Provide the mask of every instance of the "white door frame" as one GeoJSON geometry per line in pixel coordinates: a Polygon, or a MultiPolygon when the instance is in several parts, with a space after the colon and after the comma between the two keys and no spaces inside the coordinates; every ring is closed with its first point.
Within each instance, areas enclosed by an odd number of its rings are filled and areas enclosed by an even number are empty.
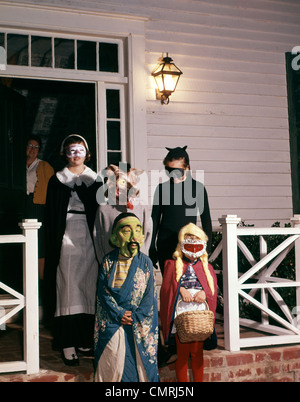
{"type": "MultiPolygon", "coordinates": [[[[99,39],[104,37],[114,39],[120,39],[124,44],[124,75],[120,69],[120,73],[81,72],[73,70],[52,69],[35,67],[15,66],[6,66],[6,70],[0,70],[0,76],[6,76],[24,78],[52,79],[68,81],[89,82],[96,83],[97,105],[96,137],[98,154],[96,160],[103,161],[103,144],[105,133],[103,116],[99,110],[101,104],[99,96],[104,92],[99,90],[102,83],[117,84],[122,84],[127,87],[127,96],[123,95],[127,99],[126,116],[126,125],[123,130],[124,147],[126,144],[126,159],[132,166],[147,170],[146,146],[147,142],[146,121],[145,58],[145,24],[146,18],[116,14],[71,9],[18,3],[2,2],[0,6],[0,31],[20,33],[35,33],[41,36],[45,33],[67,37],[99,39]]],[[[99,170],[105,166],[98,162],[99,170]]]]}

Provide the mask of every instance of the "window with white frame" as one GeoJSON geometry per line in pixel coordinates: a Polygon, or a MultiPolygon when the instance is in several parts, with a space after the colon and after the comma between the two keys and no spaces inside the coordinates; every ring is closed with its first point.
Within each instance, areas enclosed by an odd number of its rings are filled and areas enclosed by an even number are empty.
{"type": "Polygon", "coordinates": [[[119,73],[119,51],[120,41],[96,40],[98,41],[88,40],[73,39],[55,36],[44,36],[33,34],[24,34],[4,32],[0,32],[0,46],[5,47],[7,58],[7,65],[27,66],[48,68],[76,70],[96,71],[114,73],[119,73]]]}
{"type": "Polygon", "coordinates": [[[94,83],[98,89],[95,93],[97,106],[95,110],[95,122],[97,130],[97,154],[98,158],[97,169],[102,168],[111,163],[117,164],[127,159],[126,149],[125,118],[125,92],[124,87],[129,83],[124,73],[124,39],[116,38],[70,37],[70,35],[62,35],[38,34],[34,32],[21,32],[8,30],[0,32],[0,46],[5,49],[6,57],[6,69],[3,73],[7,76],[11,75],[15,77],[29,77],[33,79],[47,79],[94,83]],[[101,108],[101,122],[97,125],[99,119],[97,114],[101,108]],[[104,85],[97,85],[99,82],[104,85]]]}
{"type": "MultiPolygon", "coordinates": [[[[0,45],[0,77],[20,77],[81,82],[89,82],[95,85],[97,116],[96,120],[97,126],[97,150],[99,167],[105,167],[107,157],[106,148],[106,135],[105,98],[105,86],[113,84],[111,89],[115,89],[114,85],[120,85],[121,130],[126,130],[126,142],[122,143],[123,160],[127,159],[132,165],[147,170],[147,136],[146,113],[146,89],[147,81],[145,77],[146,57],[145,50],[145,25],[150,18],[142,15],[133,15],[123,14],[118,10],[114,12],[108,11],[105,4],[98,4],[91,2],[83,2],[78,10],[72,2],[61,8],[49,3],[45,4],[35,2],[19,3],[18,2],[0,2],[0,32],[5,33],[0,39],[4,45],[0,45]],[[44,54],[44,63],[53,67],[38,67],[34,65],[7,65],[4,72],[2,63],[3,47],[7,42],[7,34],[30,35],[39,38],[33,46],[28,40],[28,57],[33,64],[38,64],[39,54],[44,54]],[[86,52],[90,53],[94,45],[86,42],[92,42],[101,48],[100,43],[118,43],[118,72],[101,71],[97,64],[102,65],[96,54],[96,71],[94,71],[95,61],[81,64],[81,57],[86,52]],[[74,43],[74,51],[78,55],[74,57],[74,69],[56,68],[54,63],[47,58],[47,50],[50,46],[46,38],[51,38],[51,58],[55,58],[54,48],[55,44],[54,39],[67,39],[77,41],[82,47],[78,53],[74,43]],[[122,118],[122,108],[126,109],[126,125],[122,118]],[[43,52],[35,50],[37,45],[44,48],[43,52]],[[30,56],[33,51],[35,60],[30,56]],[[79,63],[75,60],[77,56],[79,63]]],[[[121,140],[125,136],[121,133],[121,140]]]]}

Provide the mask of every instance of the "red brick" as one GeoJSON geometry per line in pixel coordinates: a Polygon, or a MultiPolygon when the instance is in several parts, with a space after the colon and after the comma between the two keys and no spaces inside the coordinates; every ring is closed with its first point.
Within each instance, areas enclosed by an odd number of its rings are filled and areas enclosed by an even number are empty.
{"type": "Polygon", "coordinates": [[[255,362],[262,362],[266,360],[268,356],[268,353],[264,352],[260,353],[262,352],[257,352],[259,353],[255,353],[255,362]]]}
{"type": "Polygon", "coordinates": [[[259,376],[263,374],[265,374],[265,370],[264,369],[259,367],[260,368],[256,368],[256,374],[259,376]]]}
{"type": "Polygon", "coordinates": [[[293,371],[300,370],[300,361],[297,361],[295,362],[283,364],[284,371],[291,372],[289,371],[293,371]]]}
{"type": "Polygon", "coordinates": [[[282,368],[281,364],[277,364],[275,365],[269,365],[256,368],[256,372],[258,376],[259,375],[265,374],[271,376],[269,375],[277,374],[282,372],[282,368]]]}
{"type": "Polygon", "coordinates": [[[211,367],[224,367],[224,364],[223,357],[212,357],[210,363],[211,367]]]}
{"type": "Polygon", "coordinates": [[[274,361],[280,361],[281,359],[281,357],[282,353],[278,351],[279,352],[275,351],[271,351],[268,353],[271,360],[274,361]]]}
{"type": "Polygon", "coordinates": [[[210,367],[210,360],[212,360],[208,358],[204,358],[204,368],[206,368],[210,367]]]}
{"type": "Polygon", "coordinates": [[[205,373],[204,371],[203,378],[203,382],[210,382],[210,374],[209,373],[205,373]]]}
{"type": "Polygon", "coordinates": [[[42,375],[44,376],[34,378],[29,380],[29,382],[58,382],[59,377],[57,376],[59,375],[42,375]]]}
{"type": "Polygon", "coordinates": [[[67,382],[73,379],[74,377],[74,375],[72,374],[68,374],[64,375],[64,381],[67,382]]]}
{"type": "Polygon", "coordinates": [[[220,373],[211,373],[211,377],[210,382],[218,382],[222,381],[222,374],[220,373]]]}
{"type": "Polygon", "coordinates": [[[240,379],[240,377],[250,376],[251,374],[251,369],[249,368],[245,368],[247,369],[240,369],[236,371],[230,371],[229,375],[231,379],[232,378],[235,378],[240,379]]]}
{"type": "Polygon", "coordinates": [[[238,354],[234,354],[227,356],[226,355],[227,365],[229,366],[233,366],[240,365],[249,364],[253,363],[253,355],[249,353],[242,354],[240,353],[238,354]]]}
{"type": "Polygon", "coordinates": [[[266,373],[269,374],[277,374],[282,372],[282,366],[280,365],[276,365],[274,366],[270,366],[266,367],[266,373]]]}
{"type": "Polygon", "coordinates": [[[287,349],[283,350],[283,360],[289,360],[296,359],[300,359],[300,347],[296,348],[287,349]]]}

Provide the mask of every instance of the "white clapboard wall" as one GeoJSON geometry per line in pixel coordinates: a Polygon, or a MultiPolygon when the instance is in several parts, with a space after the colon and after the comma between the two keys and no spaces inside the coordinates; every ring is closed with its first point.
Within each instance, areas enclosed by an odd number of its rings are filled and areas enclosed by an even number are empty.
{"type": "Polygon", "coordinates": [[[147,54],[148,72],[152,67],[154,58],[167,50],[184,73],[178,85],[178,90],[170,99],[170,104],[163,107],[156,101],[150,79],[148,91],[148,155],[150,168],[158,168],[166,151],[162,149],[165,145],[170,147],[188,145],[192,169],[203,169],[214,224],[218,225],[217,219],[224,214],[236,214],[248,224],[259,226],[270,226],[276,221],[287,221],[292,214],[291,184],[288,115],[286,93],[285,53],[289,51],[299,42],[300,27],[299,23],[300,3],[273,1],[214,1],[173,1],[173,11],[165,10],[147,23],[147,54]]]}
{"type": "MultiPolygon", "coordinates": [[[[45,0],[44,5],[145,17],[145,69],[147,121],[147,149],[148,171],[162,169],[162,160],[166,153],[165,146],[171,147],[188,145],[192,170],[205,170],[204,180],[208,192],[214,226],[218,224],[218,218],[225,214],[236,214],[248,224],[259,226],[270,226],[276,221],[287,222],[292,215],[292,200],[285,60],[285,53],[291,51],[294,46],[300,45],[300,2],[296,0],[94,0],[45,0]],[[151,73],[159,58],[167,52],[183,72],[176,93],[171,96],[169,105],[163,107],[155,97],[154,83],[151,73]]],[[[24,3],[40,4],[37,0],[25,0],[24,3]]]]}

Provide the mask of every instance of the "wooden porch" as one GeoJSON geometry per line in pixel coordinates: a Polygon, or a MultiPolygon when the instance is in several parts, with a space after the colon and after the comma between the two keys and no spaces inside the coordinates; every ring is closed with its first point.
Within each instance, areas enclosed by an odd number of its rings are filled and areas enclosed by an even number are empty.
{"type": "MultiPolygon", "coordinates": [[[[265,290],[288,286],[296,289],[295,306],[299,306],[300,277],[299,264],[300,216],[294,218],[295,224],[293,228],[279,229],[265,229],[245,230],[237,227],[237,219],[229,215],[223,223],[223,238],[220,245],[223,249],[224,287],[224,321],[217,322],[218,346],[216,350],[205,352],[205,382],[280,381],[300,382],[300,367],[299,308],[294,308],[292,313],[277,294],[273,292],[281,306],[285,319],[271,311],[268,306],[268,299],[261,297],[261,303],[251,297],[243,289],[260,289],[263,296],[265,290]],[[294,281],[271,276],[279,264],[295,244],[296,269],[294,281]],[[261,322],[246,320],[239,317],[237,300],[239,295],[249,299],[265,313],[261,322]],[[238,270],[236,254],[237,246],[245,250],[252,267],[246,274],[247,278],[261,270],[260,276],[253,284],[244,284],[243,276],[238,279],[238,270]],[[261,239],[261,260],[257,263],[238,237],[246,234],[259,235],[261,239]],[[284,234],[289,237],[274,250],[267,255],[266,241],[261,236],[273,234],[284,234]],[[281,326],[270,325],[267,315],[273,317],[281,326]],[[270,260],[276,258],[270,266],[266,265],[270,260]]],[[[27,239],[27,232],[22,236],[13,237],[13,241],[24,242],[24,267],[28,281],[24,281],[24,292],[26,299],[12,290],[6,289],[16,298],[9,301],[3,299],[0,305],[5,306],[12,303],[17,306],[18,311],[25,309],[25,319],[19,323],[7,323],[4,327],[0,327],[0,366],[4,374],[0,374],[0,382],[45,382],[93,382],[93,362],[91,358],[82,357],[80,366],[75,368],[66,367],[61,359],[60,352],[52,350],[52,339],[49,331],[42,327],[38,328],[37,286],[33,286],[32,278],[37,276],[37,251],[36,222],[28,222],[29,226],[33,224],[32,237],[27,239]],[[26,267],[32,269],[33,275],[28,274],[26,267]],[[30,249],[31,253],[25,251],[30,249]],[[34,244],[34,248],[29,247],[34,244]]],[[[174,363],[160,369],[161,382],[176,382],[175,367],[174,363]]],[[[211,257],[213,261],[216,253],[220,251],[219,245],[211,257]]],[[[5,318],[9,318],[16,312],[14,308],[5,318]]],[[[156,281],[159,292],[159,272],[156,281]]],[[[0,318],[0,324],[3,324],[5,317],[0,318]]],[[[2,284],[3,290],[7,288],[2,284]]]]}

